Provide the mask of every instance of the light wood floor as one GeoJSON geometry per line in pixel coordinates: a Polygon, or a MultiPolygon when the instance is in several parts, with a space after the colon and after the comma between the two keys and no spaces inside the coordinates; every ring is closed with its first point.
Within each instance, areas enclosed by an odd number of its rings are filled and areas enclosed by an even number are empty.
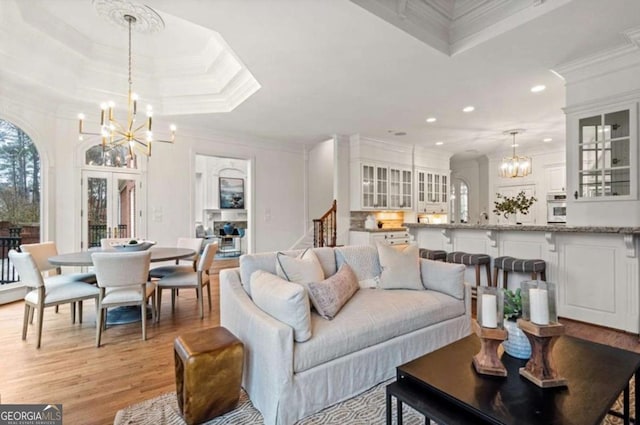
{"type": "MultiPolygon", "coordinates": [[[[24,303],[18,302],[0,307],[0,395],[2,403],[63,403],[64,424],[111,424],[117,411],[129,405],[175,390],[173,343],[176,336],[194,330],[210,328],[219,325],[219,295],[217,274],[212,283],[213,310],[209,312],[205,309],[205,319],[199,320],[194,291],[182,291],[178,298],[175,314],[171,315],[170,296],[165,296],[160,324],[148,327],[148,341],[142,341],[140,323],[109,327],[103,335],[103,347],[95,348],[95,311],[92,303],[86,303],[83,324],[70,324],[69,308],[64,306],[57,315],[51,308],[45,312],[42,346],[40,350],[35,349],[35,330],[30,326],[27,340],[22,342],[20,335],[24,303]]],[[[637,336],[571,321],[564,320],[568,334],[634,351],[640,352],[637,336]]],[[[236,266],[237,259],[214,262],[214,270],[236,266]]]]}

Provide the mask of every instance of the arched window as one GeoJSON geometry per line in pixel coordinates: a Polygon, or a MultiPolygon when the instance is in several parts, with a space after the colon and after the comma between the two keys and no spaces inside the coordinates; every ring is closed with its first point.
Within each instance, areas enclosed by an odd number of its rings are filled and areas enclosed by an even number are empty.
{"type": "Polygon", "coordinates": [[[40,237],[40,193],[41,189],[40,176],[40,156],[30,137],[18,127],[8,121],[0,119],[0,236],[22,236],[22,243],[38,242],[40,237]]]}
{"type": "Polygon", "coordinates": [[[467,183],[460,179],[452,179],[450,203],[450,215],[452,223],[469,223],[469,189],[467,183]]]}

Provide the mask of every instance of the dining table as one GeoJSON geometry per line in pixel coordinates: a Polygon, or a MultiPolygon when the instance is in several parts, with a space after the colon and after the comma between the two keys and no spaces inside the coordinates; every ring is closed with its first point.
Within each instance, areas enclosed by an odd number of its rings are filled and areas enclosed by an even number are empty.
{"type": "MultiPolygon", "coordinates": [[[[75,252],[60,254],[48,258],[49,263],[57,266],[78,267],[89,267],[93,265],[91,254],[97,252],[111,252],[115,253],[134,252],[134,251],[117,250],[112,248],[106,249],[99,247],[94,247],[84,251],[75,252]]],[[[122,306],[108,309],[106,324],[109,325],[133,323],[141,320],[141,311],[139,307],[135,306],[122,306]]],[[[183,259],[191,257],[197,253],[194,250],[186,248],[168,247],[158,247],[152,246],[149,250],[151,254],[150,262],[159,262],[183,259]]],[[[150,308],[147,313],[150,318],[150,308]]]]}

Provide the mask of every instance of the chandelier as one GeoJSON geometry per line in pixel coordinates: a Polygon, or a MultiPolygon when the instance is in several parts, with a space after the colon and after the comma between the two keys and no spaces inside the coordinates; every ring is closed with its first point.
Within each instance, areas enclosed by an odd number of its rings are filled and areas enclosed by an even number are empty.
{"type": "Polygon", "coordinates": [[[513,140],[512,144],[513,152],[512,156],[503,158],[499,170],[499,177],[509,178],[524,177],[532,173],[532,159],[529,157],[516,155],[516,147],[515,138],[516,134],[522,133],[525,131],[521,129],[505,131],[504,134],[509,134],[513,136],[513,140]]]}
{"type": "MultiPolygon", "coordinates": [[[[140,121],[138,115],[138,106],[139,96],[132,91],[132,26],[136,24],[137,18],[131,14],[125,13],[122,17],[128,26],[128,93],[126,122],[120,122],[114,118],[115,103],[111,101],[101,103],[100,132],[90,132],[84,131],[83,122],[86,116],[82,113],[78,114],[79,124],[79,139],[83,141],[83,135],[93,135],[101,137],[103,151],[122,148],[128,149],[128,157],[132,160],[136,158],[136,154],[143,154],[150,158],[152,142],[174,143],[175,138],[176,126],[172,124],[169,128],[170,132],[170,140],[153,139],[152,122],[153,110],[151,105],[146,105],[145,118],[140,121]]],[[[156,19],[162,19],[158,15],[156,19]]],[[[150,9],[151,12],[156,13],[150,9]]]]}

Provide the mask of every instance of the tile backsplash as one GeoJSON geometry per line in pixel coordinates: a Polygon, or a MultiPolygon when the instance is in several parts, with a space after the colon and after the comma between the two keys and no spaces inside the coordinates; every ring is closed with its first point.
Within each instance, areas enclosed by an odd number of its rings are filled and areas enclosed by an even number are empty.
{"type": "Polygon", "coordinates": [[[383,228],[397,228],[402,227],[404,220],[404,212],[371,211],[350,211],[350,228],[355,229],[365,229],[365,221],[367,217],[372,214],[375,216],[377,222],[383,222],[383,228]]]}

